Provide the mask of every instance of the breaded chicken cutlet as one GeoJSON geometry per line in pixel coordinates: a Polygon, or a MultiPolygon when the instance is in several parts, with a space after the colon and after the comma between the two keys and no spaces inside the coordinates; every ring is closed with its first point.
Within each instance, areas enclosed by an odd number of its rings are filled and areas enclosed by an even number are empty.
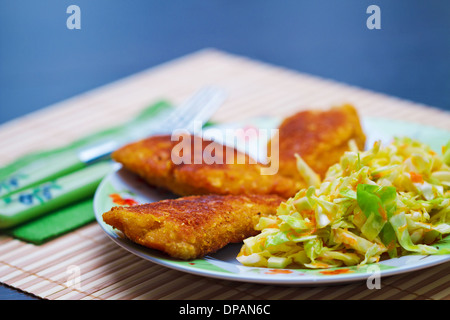
{"type": "Polygon", "coordinates": [[[191,151],[188,156],[189,162],[176,164],[172,159],[172,150],[177,147],[180,141],[171,141],[171,135],[157,135],[125,146],[112,153],[112,158],[123,165],[126,169],[136,174],[145,180],[148,184],[169,190],[175,194],[181,196],[215,194],[235,194],[275,194],[285,198],[293,196],[303,185],[300,181],[279,175],[261,175],[262,165],[253,160],[251,161],[249,156],[233,148],[192,135],[182,137],[190,140],[191,151]],[[214,151],[214,157],[222,160],[210,164],[206,163],[202,155],[207,148],[214,151]],[[195,164],[195,157],[200,157],[200,163],[195,164]]]}
{"type": "MultiPolygon", "coordinates": [[[[241,153],[232,148],[223,146],[215,142],[205,141],[198,137],[192,137],[192,150],[194,150],[195,139],[200,140],[200,154],[207,148],[215,147],[217,157],[223,159],[222,163],[207,164],[203,162],[199,164],[194,163],[194,152],[191,153],[191,163],[175,164],[171,158],[172,149],[180,142],[171,140],[171,135],[154,136],[127,145],[114,152],[112,158],[123,165],[126,169],[142,177],[148,184],[166,189],[180,196],[212,194],[276,194],[286,198],[294,196],[301,188],[308,187],[308,184],[298,171],[295,154],[299,154],[306,163],[322,178],[330,166],[338,162],[342,154],[349,149],[349,141],[354,140],[360,149],[364,148],[365,138],[355,108],[349,105],[345,105],[327,110],[301,111],[285,119],[279,127],[279,169],[277,174],[271,175],[261,175],[261,169],[264,165],[251,163],[249,156],[241,153]],[[235,163],[237,158],[244,158],[244,164],[235,163]],[[225,161],[231,156],[233,161],[225,161]]],[[[268,150],[271,150],[271,145],[275,140],[269,142],[268,150]]]]}
{"type": "MultiPolygon", "coordinates": [[[[297,169],[297,162],[295,154],[299,154],[309,167],[323,179],[329,167],[338,162],[343,153],[349,150],[349,141],[353,139],[359,149],[363,151],[366,138],[361,126],[359,118],[356,109],[350,105],[346,104],[341,106],[331,108],[327,110],[309,110],[299,112],[285,119],[279,126],[279,174],[299,180],[303,179],[297,169]]],[[[271,150],[271,142],[270,140],[268,150],[271,150]]]]}
{"type": "Polygon", "coordinates": [[[257,234],[255,227],[260,217],[274,215],[278,207],[284,199],[275,195],[206,195],[202,196],[193,196],[128,207],[115,207],[103,214],[103,219],[106,223],[123,232],[132,241],[144,246],[162,251],[175,258],[186,260],[198,258],[217,251],[230,243],[237,243],[242,241],[246,238],[257,234]]]}

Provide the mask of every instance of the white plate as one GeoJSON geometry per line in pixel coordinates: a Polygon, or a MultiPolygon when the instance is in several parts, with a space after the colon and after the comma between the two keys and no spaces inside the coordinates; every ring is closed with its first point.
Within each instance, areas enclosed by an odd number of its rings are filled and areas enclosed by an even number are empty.
{"type": "MultiPolygon", "coordinates": [[[[132,199],[139,203],[148,203],[170,198],[177,198],[173,194],[151,187],[135,175],[123,169],[118,164],[117,169],[104,179],[97,189],[94,200],[94,209],[97,221],[109,237],[116,243],[130,252],[142,258],[173,269],[202,276],[238,281],[271,284],[294,285],[310,285],[342,283],[365,280],[372,276],[391,276],[426,268],[450,261],[450,255],[438,255],[432,256],[412,255],[386,260],[376,264],[361,266],[314,270],[310,269],[269,269],[243,266],[235,259],[242,244],[231,244],[211,255],[191,261],[182,261],[173,259],[162,253],[136,244],[124,237],[121,233],[105,223],[102,218],[102,214],[117,204],[112,201],[111,194],[117,194],[126,199],[132,199]]],[[[367,136],[367,145],[371,145],[376,139],[387,143],[395,136],[408,136],[427,143],[439,153],[442,145],[445,145],[450,138],[450,132],[431,127],[427,127],[412,123],[382,119],[364,118],[363,123],[364,129],[367,136]]],[[[279,121],[272,119],[259,118],[239,123],[217,126],[220,130],[239,127],[276,128],[279,121]]],[[[248,144],[240,145],[238,140],[238,148],[248,152],[248,144]]],[[[440,245],[450,246],[450,235],[440,245]]],[[[256,153],[252,156],[260,157],[256,153]]]]}

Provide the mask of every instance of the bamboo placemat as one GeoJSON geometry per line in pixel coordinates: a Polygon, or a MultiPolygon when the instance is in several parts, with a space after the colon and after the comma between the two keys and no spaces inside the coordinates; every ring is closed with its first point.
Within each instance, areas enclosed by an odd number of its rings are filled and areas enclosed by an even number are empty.
{"type": "MultiPolygon", "coordinates": [[[[373,116],[410,121],[446,129],[450,129],[450,115],[445,111],[352,86],[266,64],[261,62],[211,49],[206,49],[178,59],[69,99],[0,126],[0,166],[32,151],[60,146],[86,135],[129,119],[150,103],[162,98],[178,104],[204,85],[215,85],[228,90],[229,98],[212,120],[223,122],[263,115],[287,116],[301,109],[325,108],[347,102],[355,105],[362,117],[373,116]]],[[[0,236],[0,282],[45,299],[209,299],[213,300],[232,299],[284,299],[419,299],[448,300],[450,296],[450,264],[446,263],[428,269],[381,279],[381,289],[368,289],[365,281],[342,285],[311,287],[283,287],[212,279],[184,273],[163,267],[137,257],[114,244],[95,222],[40,246],[25,243],[7,236],[0,236]],[[78,275],[81,282],[71,282],[78,275]]]]}

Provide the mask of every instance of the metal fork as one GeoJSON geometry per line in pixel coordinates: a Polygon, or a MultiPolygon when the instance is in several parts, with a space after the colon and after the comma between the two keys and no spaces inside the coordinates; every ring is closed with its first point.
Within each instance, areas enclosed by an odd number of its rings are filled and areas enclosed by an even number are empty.
{"type": "MultiPolygon", "coordinates": [[[[190,132],[194,132],[194,126],[198,125],[203,126],[220,106],[225,99],[225,92],[220,89],[212,87],[202,88],[186,101],[174,109],[161,123],[150,130],[147,134],[149,136],[155,134],[169,133],[176,129],[185,129],[190,132]]],[[[81,151],[80,150],[79,155],[80,160],[85,163],[89,163],[109,156],[112,152],[124,144],[117,141],[108,141],[104,143],[81,151]]]]}
{"type": "Polygon", "coordinates": [[[197,124],[204,125],[207,120],[212,116],[225,99],[225,95],[224,91],[213,87],[206,87],[198,92],[181,106],[172,111],[168,118],[159,128],[163,132],[171,131],[175,129],[186,129],[190,132],[193,132],[193,127],[197,124]]]}

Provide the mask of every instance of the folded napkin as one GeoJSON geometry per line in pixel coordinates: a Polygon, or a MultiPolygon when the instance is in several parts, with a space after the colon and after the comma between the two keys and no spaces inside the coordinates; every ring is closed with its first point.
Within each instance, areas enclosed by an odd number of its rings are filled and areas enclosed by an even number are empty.
{"type": "Polygon", "coordinates": [[[38,245],[69,232],[94,221],[93,198],[89,198],[75,203],[49,213],[41,217],[8,230],[6,231],[9,235],[18,239],[38,245]]]}
{"type": "MultiPolygon", "coordinates": [[[[103,176],[108,173],[108,168],[112,168],[108,159],[99,163],[86,167],[77,167],[75,171],[57,179],[52,179],[47,183],[24,190],[8,194],[0,198],[0,214],[8,219],[7,213],[11,210],[11,216],[15,217],[17,211],[21,215],[39,216],[37,218],[24,222],[19,225],[2,230],[1,232],[24,241],[36,244],[40,244],[80,227],[94,220],[93,203],[93,195],[103,176]]],[[[172,108],[168,102],[160,101],[144,109],[137,117],[122,125],[93,134],[76,141],[67,146],[60,148],[27,155],[0,169],[0,179],[8,176],[17,169],[36,161],[46,161],[49,157],[64,156],[68,150],[78,149],[106,139],[122,140],[124,136],[130,134],[134,137],[145,137],[145,132],[149,132],[149,128],[167,115],[172,108]]]]}

